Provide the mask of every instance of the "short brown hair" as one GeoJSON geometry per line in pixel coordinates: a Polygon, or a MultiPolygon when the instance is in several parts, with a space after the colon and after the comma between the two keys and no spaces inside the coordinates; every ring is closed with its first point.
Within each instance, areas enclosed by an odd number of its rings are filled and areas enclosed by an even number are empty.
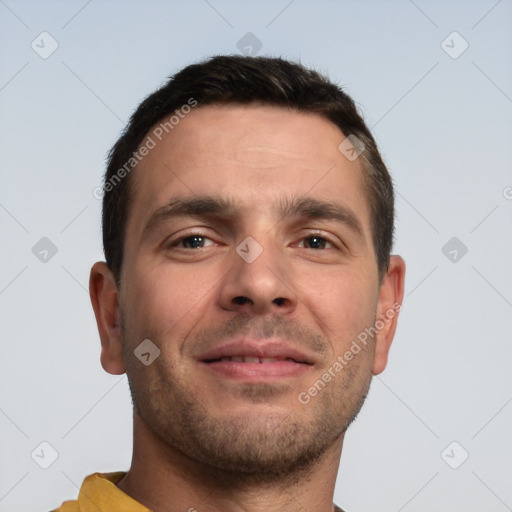
{"type": "Polygon", "coordinates": [[[364,173],[364,181],[370,208],[372,236],[380,279],[387,270],[394,237],[394,193],[391,178],[382,159],[374,139],[351,98],[338,86],[319,73],[303,66],[280,58],[235,56],[216,56],[199,63],[189,65],[174,75],[161,87],[145,99],[133,114],[123,133],[109,152],[104,184],[102,222],[104,251],[107,264],[120,285],[120,278],[127,216],[132,194],[128,172],[136,166],[135,154],[146,136],[155,125],[178,111],[192,99],[200,106],[216,104],[248,104],[254,102],[294,109],[304,112],[317,114],[328,119],[341,129],[346,137],[355,136],[365,147],[360,157],[364,173]]]}

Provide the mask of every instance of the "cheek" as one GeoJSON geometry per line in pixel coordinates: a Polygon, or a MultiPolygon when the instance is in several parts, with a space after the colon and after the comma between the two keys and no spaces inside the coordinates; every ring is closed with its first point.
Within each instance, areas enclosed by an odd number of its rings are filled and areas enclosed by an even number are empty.
{"type": "Polygon", "coordinates": [[[368,280],[359,278],[347,272],[323,277],[318,275],[313,284],[309,276],[310,286],[302,286],[299,297],[311,316],[312,320],[330,341],[333,355],[343,353],[364,329],[372,325],[375,319],[376,301],[376,293],[368,280]]]}
{"type": "Polygon", "coordinates": [[[204,305],[208,300],[208,294],[213,292],[211,284],[216,282],[215,278],[208,272],[182,266],[163,263],[158,265],[148,262],[147,266],[141,263],[139,269],[131,274],[125,297],[125,308],[129,313],[128,324],[131,328],[130,332],[139,338],[153,337],[158,340],[163,340],[181,331],[187,332],[187,326],[195,325],[204,305]]]}

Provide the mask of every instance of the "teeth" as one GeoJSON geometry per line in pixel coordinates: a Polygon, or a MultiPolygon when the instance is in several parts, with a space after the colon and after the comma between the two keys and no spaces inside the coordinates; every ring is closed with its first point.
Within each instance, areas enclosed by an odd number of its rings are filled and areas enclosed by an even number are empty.
{"type": "Polygon", "coordinates": [[[277,358],[263,357],[262,358],[250,356],[232,356],[230,357],[222,357],[221,360],[226,361],[238,362],[251,363],[255,364],[256,363],[270,363],[278,361],[282,359],[277,358]]]}

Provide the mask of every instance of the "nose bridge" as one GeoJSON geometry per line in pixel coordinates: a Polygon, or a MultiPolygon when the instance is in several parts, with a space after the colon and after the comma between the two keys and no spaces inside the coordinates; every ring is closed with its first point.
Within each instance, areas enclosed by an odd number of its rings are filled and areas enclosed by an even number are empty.
{"type": "Polygon", "coordinates": [[[251,311],[258,314],[269,312],[290,312],[296,308],[296,296],[292,288],[286,262],[286,255],[283,248],[279,246],[275,239],[275,234],[273,230],[260,230],[253,236],[248,236],[239,243],[232,256],[231,269],[226,278],[221,295],[222,307],[233,310],[251,311]]]}
{"type": "Polygon", "coordinates": [[[284,256],[282,249],[278,247],[276,241],[272,239],[273,232],[265,233],[259,233],[255,235],[257,238],[250,236],[246,237],[236,248],[236,255],[243,261],[235,261],[234,266],[240,272],[250,278],[258,280],[265,279],[268,273],[275,275],[282,266],[282,260],[284,256]]]}

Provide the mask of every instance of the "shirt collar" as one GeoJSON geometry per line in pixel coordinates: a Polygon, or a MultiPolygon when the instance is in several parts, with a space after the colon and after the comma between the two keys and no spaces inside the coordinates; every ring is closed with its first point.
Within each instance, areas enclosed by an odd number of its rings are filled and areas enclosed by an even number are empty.
{"type": "Polygon", "coordinates": [[[95,473],[86,477],[81,487],[78,499],[79,512],[110,512],[113,510],[121,510],[124,512],[151,512],[150,510],[129,496],[115,485],[127,473],[123,472],[115,472],[111,473],[95,473]]]}

